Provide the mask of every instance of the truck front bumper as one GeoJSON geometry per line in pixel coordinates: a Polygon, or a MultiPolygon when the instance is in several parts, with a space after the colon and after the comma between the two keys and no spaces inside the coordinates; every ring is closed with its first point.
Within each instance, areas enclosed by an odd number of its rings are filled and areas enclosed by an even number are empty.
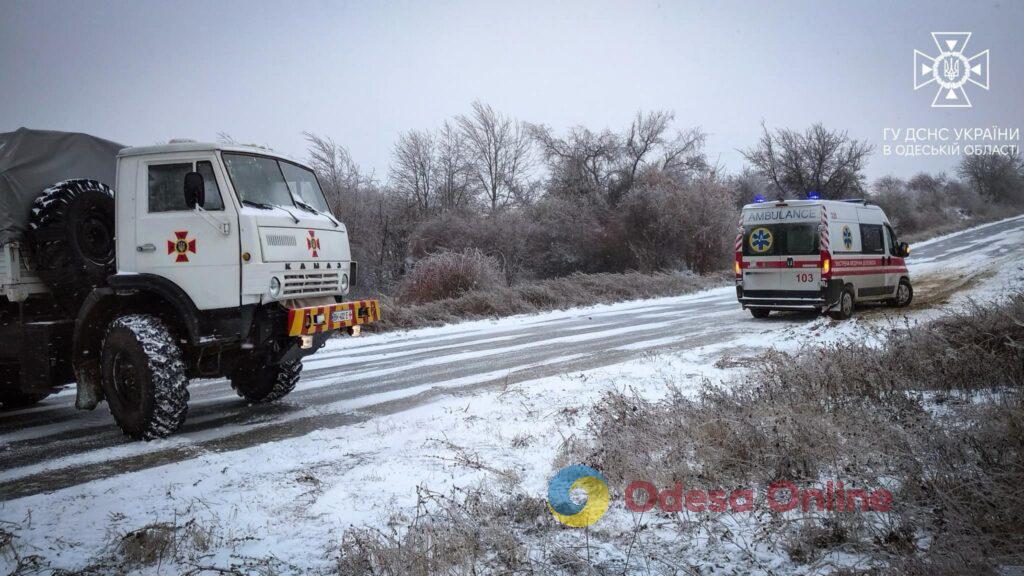
{"type": "Polygon", "coordinates": [[[330,305],[288,309],[288,336],[293,337],[310,336],[343,329],[350,329],[380,320],[380,306],[378,300],[362,300],[330,305]]]}

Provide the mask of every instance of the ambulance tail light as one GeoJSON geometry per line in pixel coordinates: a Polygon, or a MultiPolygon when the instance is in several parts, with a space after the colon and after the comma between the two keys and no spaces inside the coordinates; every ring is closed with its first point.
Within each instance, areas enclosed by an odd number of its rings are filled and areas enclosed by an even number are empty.
{"type": "Polygon", "coordinates": [[[821,251],[820,260],[821,276],[823,280],[830,278],[831,274],[832,262],[830,252],[823,250],[821,251]]]}
{"type": "Polygon", "coordinates": [[[734,267],[735,275],[738,279],[742,277],[742,269],[743,265],[742,256],[742,252],[736,252],[734,267]]]}

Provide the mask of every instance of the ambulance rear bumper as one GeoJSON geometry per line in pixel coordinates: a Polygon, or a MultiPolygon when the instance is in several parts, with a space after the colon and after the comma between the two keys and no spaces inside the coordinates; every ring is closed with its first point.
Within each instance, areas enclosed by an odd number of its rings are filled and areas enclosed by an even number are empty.
{"type": "Polygon", "coordinates": [[[830,308],[838,302],[842,287],[841,283],[833,282],[818,290],[753,290],[745,291],[741,285],[736,287],[738,300],[743,308],[759,308],[777,310],[810,311],[815,310],[820,311],[830,308]]]}

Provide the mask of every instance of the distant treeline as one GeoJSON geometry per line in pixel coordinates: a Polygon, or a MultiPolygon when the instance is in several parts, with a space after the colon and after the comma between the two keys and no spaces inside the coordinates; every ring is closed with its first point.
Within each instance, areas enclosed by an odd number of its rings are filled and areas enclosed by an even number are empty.
{"type": "Polygon", "coordinates": [[[803,197],[812,190],[824,198],[868,197],[884,208],[901,234],[916,235],[1024,209],[1024,164],[1019,156],[993,155],[964,157],[955,175],[921,173],[907,181],[889,176],[867,184],[863,170],[874,149],[868,144],[817,124],[803,131],[763,128],[761,139],[742,152],[749,164],[733,175],[708,160],[704,151],[705,133],[698,127],[676,128],[672,111],[638,112],[624,131],[594,130],[580,125],[560,134],[549,127],[513,119],[478,101],[469,113],[445,120],[437,130],[412,130],[398,136],[389,173],[382,179],[366,176],[344,147],[327,137],[307,133],[310,158],[334,211],[346,222],[361,272],[357,287],[362,293],[409,294],[409,300],[422,300],[406,280],[418,266],[420,278],[438,276],[425,268],[435,260],[447,270],[469,270],[470,277],[448,283],[472,291],[475,273],[489,282],[496,276],[507,285],[580,273],[679,271],[711,272],[729,265],[739,208],[757,197],[803,197]]]}

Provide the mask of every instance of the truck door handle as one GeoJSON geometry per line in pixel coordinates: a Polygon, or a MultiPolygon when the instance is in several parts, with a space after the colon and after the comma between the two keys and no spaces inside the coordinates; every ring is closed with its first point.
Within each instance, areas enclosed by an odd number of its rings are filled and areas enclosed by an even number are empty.
{"type": "Polygon", "coordinates": [[[154,252],[156,249],[155,245],[151,243],[148,243],[143,245],[137,246],[137,252],[154,252]]]}

